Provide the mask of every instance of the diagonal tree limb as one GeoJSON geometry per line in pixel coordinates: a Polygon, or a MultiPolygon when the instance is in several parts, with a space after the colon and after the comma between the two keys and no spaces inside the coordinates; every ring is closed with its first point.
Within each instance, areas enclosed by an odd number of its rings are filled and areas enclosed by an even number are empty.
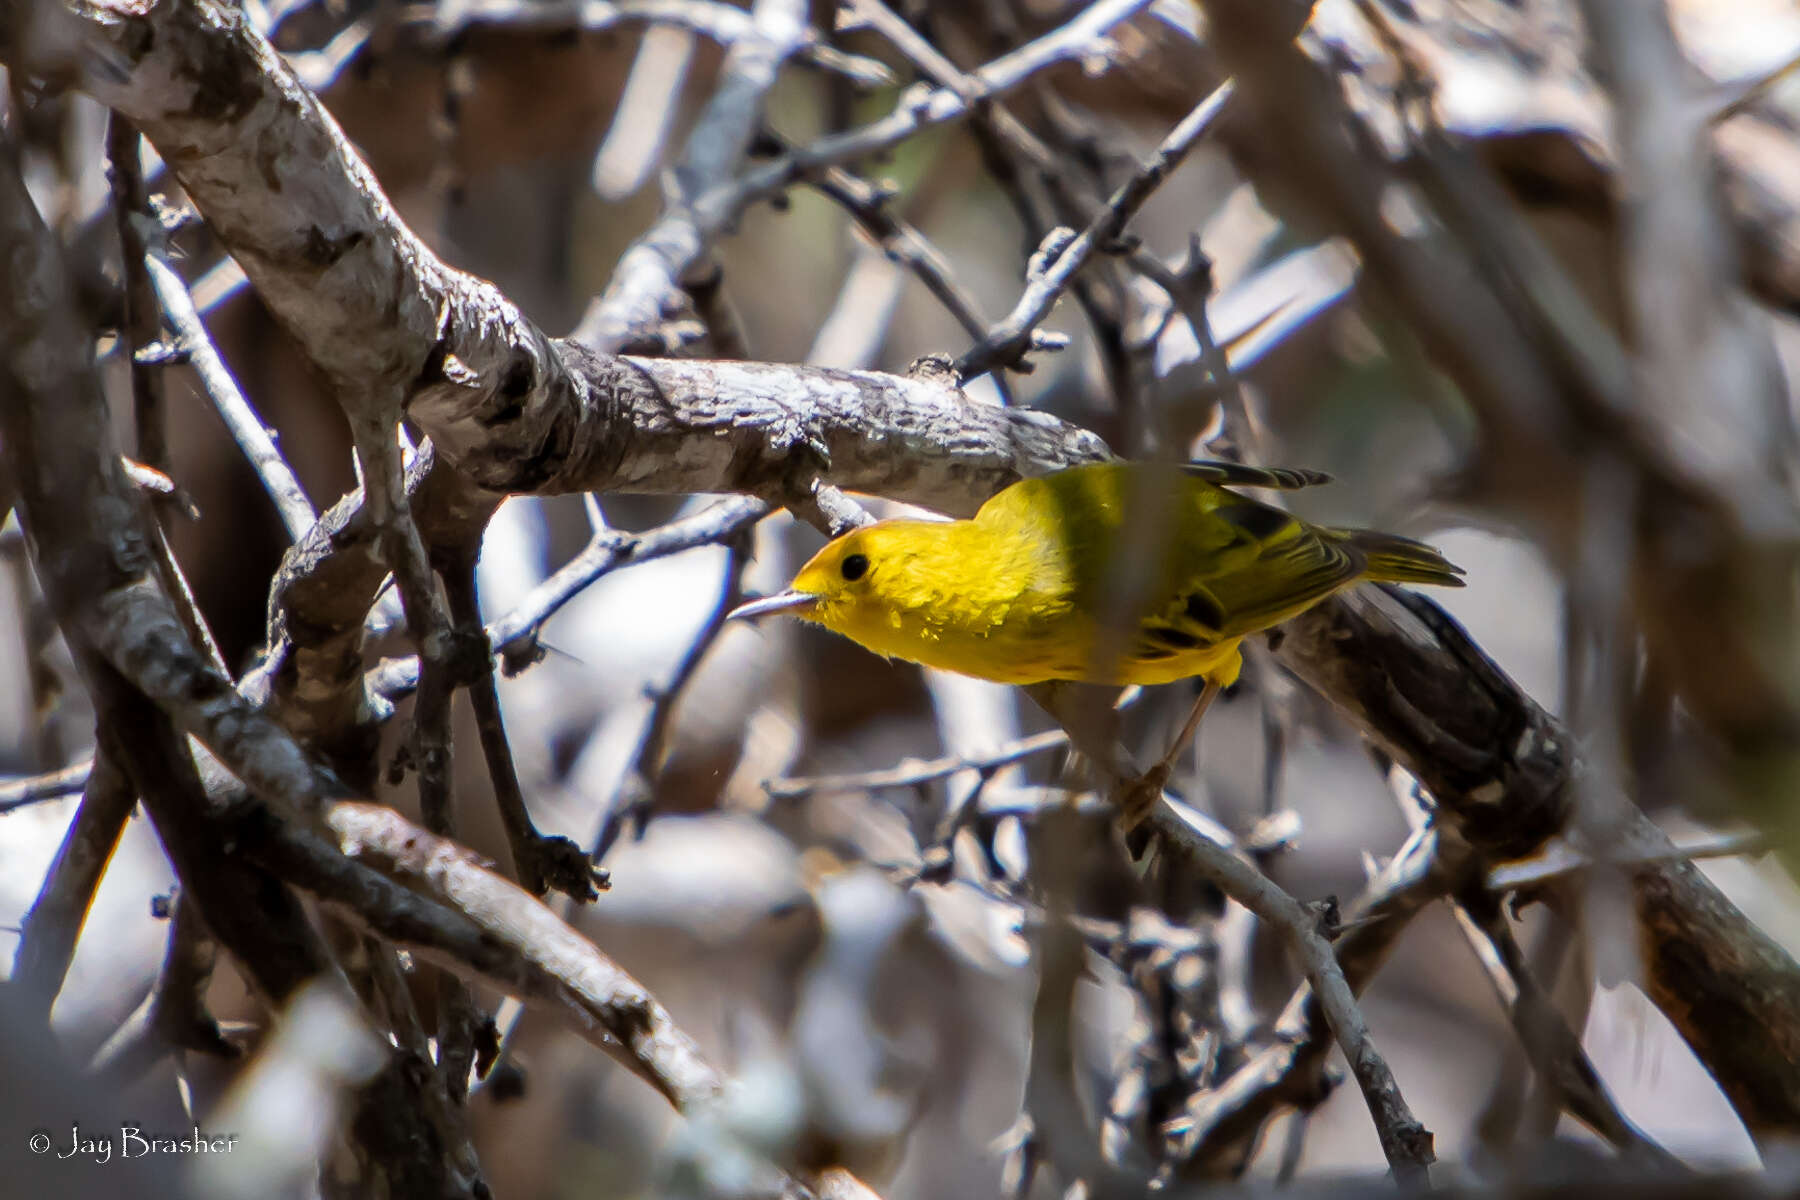
{"type": "MultiPolygon", "coordinates": [[[[484,662],[482,671],[467,685],[482,752],[512,856],[515,876],[525,890],[539,897],[553,889],[583,903],[595,901],[606,880],[579,845],[565,836],[541,834],[529,814],[505,729],[492,662],[484,662]]],[[[466,555],[463,562],[448,564],[443,576],[452,616],[465,636],[478,636],[486,645],[487,633],[481,626],[474,557],[466,555]]]]}
{"type": "Polygon", "coordinates": [[[84,923],[103,874],[137,802],[137,795],[119,763],[96,753],[80,805],[63,838],[37,896],[23,920],[12,975],[21,1000],[17,1011],[47,1028],[55,999],[62,989],[84,923]]]}
{"type": "MultiPolygon", "coordinates": [[[[206,794],[185,741],[157,706],[108,665],[84,649],[87,681],[95,696],[105,752],[118,755],[141,790],[146,807],[183,886],[217,938],[244,969],[255,990],[273,1007],[282,1006],[306,981],[323,976],[354,1005],[348,984],[293,893],[272,875],[228,852],[207,809],[206,794]]],[[[434,1107],[420,1092],[420,1079],[430,1079],[429,1064],[413,1064],[398,1055],[362,1090],[354,1123],[358,1137],[352,1144],[365,1185],[394,1188],[396,1194],[479,1196],[474,1181],[454,1174],[445,1147],[453,1136],[430,1118],[434,1107]]]]}
{"type": "Polygon", "coordinates": [[[227,1039],[205,1006],[205,991],[211,980],[218,948],[194,902],[182,899],[177,887],[162,966],[150,994],[97,1051],[90,1069],[114,1087],[128,1087],[170,1052],[194,1051],[223,1058],[237,1058],[242,1049],[227,1039]]]}
{"type": "Polygon", "coordinates": [[[1163,820],[1157,826],[1180,851],[1183,862],[1275,929],[1299,962],[1325,1021],[1349,1063],[1376,1126],[1382,1150],[1398,1182],[1410,1186],[1429,1182],[1428,1167],[1435,1159],[1433,1135],[1414,1117],[1384,1059],[1378,1054],[1336,952],[1318,928],[1318,918],[1249,863],[1218,844],[1184,820],[1163,820]]]}
{"type": "MultiPolygon", "coordinates": [[[[1184,1159],[1182,1176],[1193,1180],[1240,1171],[1270,1117],[1287,1107],[1309,1112],[1330,1093],[1325,1071],[1332,1035],[1321,1000],[1309,982],[1297,989],[1276,1023],[1275,1039],[1216,1087],[1195,1097],[1175,1131],[1184,1159]]],[[[1344,981],[1353,994],[1364,989],[1378,972],[1414,915],[1477,875],[1478,862],[1466,843],[1428,828],[1418,831],[1345,913],[1343,931],[1331,947],[1344,981]]]]}
{"type": "Polygon", "coordinates": [[[1622,1113],[1581,1044],[1581,1040],[1532,971],[1502,911],[1499,900],[1479,885],[1463,889],[1454,900],[1455,914],[1497,992],[1531,1064],[1560,1107],[1624,1153],[1639,1155],[1665,1169],[1680,1169],[1679,1161],[1650,1139],[1622,1113]]]}

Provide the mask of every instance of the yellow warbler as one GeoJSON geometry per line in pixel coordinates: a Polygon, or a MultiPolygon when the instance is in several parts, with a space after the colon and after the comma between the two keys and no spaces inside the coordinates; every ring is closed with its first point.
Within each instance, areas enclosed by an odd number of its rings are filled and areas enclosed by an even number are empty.
{"type": "Polygon", "coordinates": [[[1056,680],[1153,685],[1201,675],[1214,689],[1233,683],[1241,667],[1240,639],[1291,618],[1337,591],[1363,580],[1462,586],[1461,571],[1426,544],[1377,531],[1319,527],[1220,485],[1291,488],[1325,481],[1318,473],[1207,462],[1173,465],[1112,462],[1080,466],[1013,484],[991,498],[970,520],[893,519],[856,529],[827,544],[797,573],[789,591],[742,605],[733,618],[787,613],[834,630],[876,653],[1003,683],[1027,684],[1056,680]],[[1106,621],[1120,618],[1117,595],[1127,564],[1116,560],[1137,534],[1154,561],[1129,636],[1106,638],[1106,621]]]}

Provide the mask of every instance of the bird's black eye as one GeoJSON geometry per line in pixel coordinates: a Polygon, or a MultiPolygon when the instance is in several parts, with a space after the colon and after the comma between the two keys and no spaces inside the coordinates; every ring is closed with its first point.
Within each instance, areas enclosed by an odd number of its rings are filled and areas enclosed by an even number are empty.
{"type": "Polygon", "coordinates": [[[840,569],[843,576],[847,581],[856,581],[865,575],[870,565],[868,558],[861,554],[852,554],[845,557],[842,561],[840,569]]]}

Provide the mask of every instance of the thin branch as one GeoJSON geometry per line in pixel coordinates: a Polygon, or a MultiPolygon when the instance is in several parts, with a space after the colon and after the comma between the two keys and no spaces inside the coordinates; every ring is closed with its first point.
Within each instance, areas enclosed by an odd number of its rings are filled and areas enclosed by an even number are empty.
{"type": "Polygon", "coordinates": [[[1628,870],[1635,867],[1646,867],[1727,857],[1755,857],[1769,852],[1772,847],[1770,837],[1761,831],[1720,835],[1703,841],[1649,848],[1631,856],[1589,854],[1576,851],[1561,843],[1553,843],[1551,852],[1528,861],[1501,864],[1490,871],[1485,882],[1488,891],[1530,893],[1541,887],[1600,867],[1628,870]]]}
{"type": "Polygon", "coordinates": [[[1112,195],[1078,235],[1060,244],[1054,252],[1034,259],[1035,269],[1028,274],[1027,287],[1011,313],[957,361],[956,371],[964,379],[998,367],[1014,365],[1033,347],[1032,336],[1070,282],[1097,250],[1104,250],[1121,236],[1132,217],[1208,132],[1230,102],[1233,86],[1228,82],[1218,87],[1172,130],[1149,161],[1112,195]]]}
{"type": "Polygon", "coordinates": [[[93,765],[92,756],[63,768],[37,775],[0,780],[0,815],[20,808],[82,792],[88,781],[93,765]]]}
{"type": "MultiPolygon", "coordinates": [[[[378,395],[373,401],[345,405],[364,483],[364,492],[382,556],[394,574],[409,635],[418,650],[420,679],[406,754],[417,775],[418,798],[425,827],[436,836],[449,838],[456,828],[453,778],[452,703],[458,682],[488,669],[487,645],[476,636],[460,637],[438,587],[404,487],[405,467],[397,439],[398,421],[378,415],[389,407],[378,395]]],[[[469,1145],[465,1108],[469,1075],[484,1020],[463,980],[445,972],[438,977],[438,1071],[450,1103],[439,1116],[454,1131],[453,1146],[469,1145]]],[[[393,416],[399,415],[400,393],[390,397],[393,416]]]]}
{"type": "Polygon", "coordinates": [[[32,905],[23,919],[12,976],[23,998],[23,1013],[46,1029],[54,1003],[64,984],[82,928],[102,877],[136,803],[136,793],[120,764],[97,751],[90,764],[78,764],[87,773],[83,798],[32,905]]]}
{"type": "Polygon", "coordinates": [[[1428,1165],[1435,1160],[1432,1135],[1418,1122],[1404,1100],[1388,1066],[1375,1049],[1351,987],[1329,941],[1319,931],[1317,917],[1250,864],[1213,841],[1185,818],[1183,811],[1165,800],[1154,813],[1157,827],[1181,853],[1183,865],[1198,872],[1277,931],[1296,957],[1335,1039],[1343,1051],[1375,1123],[1384,1154],[1398,1181],[1407,1184],[1426,1182],[1428,1165]]]}
{"type": "MultiPolygon", "coordinates": [[[[545,623],[582,590],[613,570],[726,540],[755,524],[772,510],[766,503],[741,497],[724,500],[695,515],[638,535],[600,529],[577,556],[535,587],[516,607],[487,625],[487,641],[510,668],[526,664],[538,651],[537,639],[545,623]]],[[[367,674],[368,692],[393,702],[418,687],[418,662],[414,658],[388,660],[367,674]]]]}
{"type": "MultiPolygon", "coordinates": [[[[1218,1170],[1243,1159],[1277,1111],[1291,1106],[1310,1111],[1330,1091],[1323,1075],[1331,1035],[1319,995],[1308,982],[1296,990],[1276,1023],[1274,1041],[1209,1091],[1195,1097],[1176,1131],[1183,1158],[1182,1176],[1206,1179],[1218,1170]]],[[[1345,912],[1334,955],[1351,990],[1360,990],[1371,980],[1413,918],[1427,906],[1475,877],[1478,864],[1467,844],[1426,827],[1417,831],[1345,912]]]]}
{"type": "MultiPolygon", "coordinates": [[[[581,903],[593,902],[606,884],[605,873],[596,869],[580,846],[568,837],[543,835],[537,828],[528,811],[505,729],[492,663],[467,685],[486,767],[512,855],[515,873],[524,889],[539,898],[552,888],[581,903]]],[[[473,561],[452,565],[445,576],[446,594],[453,618],[462,632],[476,631],[485,640],[481,624],[473,561]]]]}
{"type": "Polygon", "coordinates": [[[218,950],[195,903],[180,896],[177,884],[164,959],[155,985],[142,1003],[97,1051],[89,1070],[108,1088],[129,1088],[168,1053],[192,1051],[226,1059],[237,1058],[241,1052],[237,1045],[227,1039],[205,1005],[205,992],[211,980],[218,950]]]}
{"type": "MultiPolygon", "coordinates": [[[[707,0],[555,0],[545,3],[516,0],[460,0],[456,3],[420,7],[438,40],[447,41],[468,29],[490,27],[510,30],[556,32],[573,28],[592,33],[633,25],[652,24],[690,31],[728,48],[757,35],[752,17],[740,8],[707,0]]],[[[793,54],[803,61],[845,76],[861,86],[874,87],[892,83],[892,73],[877,60],[844,52],[822,40],[816,30],[807,29],[793,54]]]]}
{"type": "MultiPolygon", "coordinates": [[[[452,838],[456,828],[451,711],[456,681],[450,664],[422,654],[421,684],[413,707],[413,729],[408,748],[417,772],[418,797],[425,826],[436,837],[452,838]]],[[[486,1019],[466,985],[454,975],[444,971],[437,976],[437,1063],[443,1086],[454,1106],[466,1103],[469,1077],[474,1062],[476,1042],[486,1019]]],[[[490,674],[485,652],[481,659],[485,674],[490,674]]]]}
{"type": "Polygon", "coordinates": [[[899,263],[912,273],[970,337],[981,337],[988,327],[980,315],[980,301],[956,280],[949,259],[914,225],[892,212],[890,192],[842,168],[832,166],[808,181],[817,191],[840,205],[891,261],[899,263]]]}
{"type": "Polygon", "coordinates": [[[119,235],[124,280],[125,336],[128,351],[137,459],[164,474],[170,469],[166,427],[167,389],[162,373],[139,359],[137,354],[157,341],[160,331],[156,298],[145,269],[147,243],[142,223],[151,220],[149,202],[141,165],[140,137],[129,121],[116,113],[108,114],[107,155],[115,219],[119,235]]]}
{"type": "Polygon", "coordinates": [[[904,760],[892,767],[873,771],[839,775],[774,779],[766,781],[763,786],[771,801],[790,801],[821,793],[913,788],[970,770],[989,773],[1038,754],[1066,748],[1070,742],[1067,730],[1055,729],[1022,738],[987,755],[949,756],[931,760],[904,760]]]}
{"type": "Polygon", "coordinates": [[[273,503],[292,541],[299,541],[316,521],[316,512],[299,481],[278,450],[266,426],[244,396],[209,335],[184,282],[159,251],[147,251],[143,263],[156,298],[212,405],[245,455],[273,503]]]}
{"type": "Polygon", "coordinates": [[[723,500],[690,517],[675,521],[643,534],[625,534],[610,530],[601,531],[579,555],[535,588],[515,608],[491,624],[488,633],[501,653],[517,650],[518,643],[535,640],[545,622],[579,592],[610,571],[629,564],[637,564],[703,546],[723,543],[741,534],[773,511],[769,505],[755,500],[734,498],[723,500]]]}
{"type": "Polygon", "coordinates": [[[733,536],[727,543],[728,550],[719,595],[702,628],[691,641],[667,683],[655,692],[651,710],[632,760],[605,815],[590,855],[593,862],[603,861],[612,844],[628,827],[640,838],[654,813],[655,783],[665,764],[670,731],[675,713],[704,658],[724,630],[729,613],[741,602],[743,574],[750,562],[745,531],[733,536]]]}
{"type": "Polygon", "coordinates": [[[1618,1108],[1574,1031],[1557,1010],[1553,1000],[1538,983],[1494,896],[1482,889],[1466,889],[1457,898],[1453,911],[1488,975],[1539,1078],[1555,1094],[1561,1106],[1620,1151],[1641,1154],[1664,1169],[1678,1167],[1678,1161],[1640,1131],[1618,1108]]]}

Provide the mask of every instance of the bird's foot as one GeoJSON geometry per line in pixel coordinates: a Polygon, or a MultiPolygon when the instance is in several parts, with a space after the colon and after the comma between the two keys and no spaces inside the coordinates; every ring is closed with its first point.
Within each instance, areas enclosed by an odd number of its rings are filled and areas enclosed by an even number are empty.
{"type": "Polygon", "coordinates": [[[1171,773],[1171,763],[1160,762],[1134,780],[1128,781],[1114,797],[1119,809],[1119,821],[1122,832],[1129,834],[1143,824],[1160,800],[1171,773]]]}

